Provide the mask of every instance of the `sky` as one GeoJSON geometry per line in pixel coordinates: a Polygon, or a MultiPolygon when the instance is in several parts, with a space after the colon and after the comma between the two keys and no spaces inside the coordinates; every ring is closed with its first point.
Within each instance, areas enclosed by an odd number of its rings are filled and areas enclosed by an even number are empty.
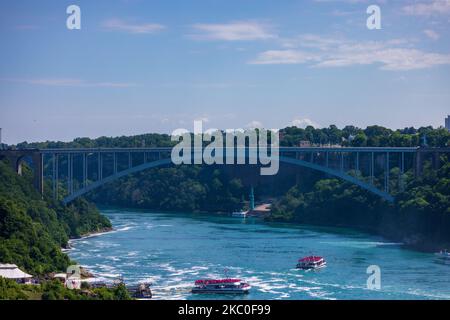
{"type": "Polygon", "coordinates": [[[204,128],[232,129],[258,127],[277,129],[292,125],[300,127],[311,125],[318,127],[354,125],[360,127],[377,124],[395,129],[413,126],[442,126],[450,108],[450,0],[282,0],[78,0],[16,0],[0,2],[0,124],[4,143],[12,144],[24,141],[71,140],[77,137],[119,136],[154,132],[169,133],[178,128],[193,130],[193,120],[203,120],[204,128]],[[68,5],[78,5],[81,10],[81,30],[69,30],[66,25],[68,5]],[[367,8],[374,4],[381,8],[381,30],[367,29],[367,8]]]}

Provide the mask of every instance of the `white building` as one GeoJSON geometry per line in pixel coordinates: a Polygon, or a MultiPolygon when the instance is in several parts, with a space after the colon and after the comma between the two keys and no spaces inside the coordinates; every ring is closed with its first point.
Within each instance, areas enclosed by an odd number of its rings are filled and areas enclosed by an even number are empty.
{"type": "Polygon", "coordinates": [[[17,265],[13,264],[0,264],[0,277],[17,281],[19,283],[31,283],[32,276],[24,272],[17,267],[17,265]]]}
{"type": "Polygon", "coordinates": [[[445,120],[445,127],[449,132],[450,130],[450,114],[445,120]]]}

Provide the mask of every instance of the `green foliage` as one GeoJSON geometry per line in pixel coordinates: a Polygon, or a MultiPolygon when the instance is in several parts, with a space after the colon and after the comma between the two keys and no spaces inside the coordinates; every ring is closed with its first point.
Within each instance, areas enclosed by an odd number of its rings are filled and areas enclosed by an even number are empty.
{"type": "MultiPolygon", "coordinates": [[[[422,127],[418,129],[412,128],[406,128],[397,130],[393,130],[376,125],[367,127],[366,129],[358,128],[354,126],[347,126],[342,129],[337,128],[334,124],[326,128],[316,128],[309,126],[304,129],[295,127],[288,127],[280,130],[280,144],[283,146],[295,146],[299,145],[300,141],[308,141],[314,144],[321,145],[367,146],[376,147],[409,147],[420,146],[423,142],[423,137],[426,136],[428,146],[433,147],[444,147],[450,145],[450,133],[444,128],[422,127]]],[[[71,142],[54,142],[30,143],[24,142],[17,145],[18,148],[96,148],[123,147],[168,147],[173,146],[176,142],[172,142],[169,135],[163,134],[145,134],[129,137],[101,137],[96,139],[82,138],[78,138],[71,142]]]]}
{"type": "Polygon", "coordinates": [[[66,246],[69,238],[79,236],[85,233],[96,231],[111,227],[110,222],[97,211],[93,205],[81,200],[67,207],[43,200],[40,194],[33,188],[30,175],[19,176],[5,163],[0,160],[0,262],[17,264],[21,268],[34,275],[41,275],[45,273],[57,271],[64,271],[70,263],[70,259],[62,253],[60,248],[66,246]]]}
{"type": "Polygon", "coordinates": [[[42,300],[130,300],[132,299],[127,290],[124,284],[120,284],[112,288],[104,288],[88,289],[84,288],[80,290],[73,290],[65,288],[59,281],[55,280],[46,282],[41,286],[42,296],[42,300]]]}
{"type": "Polygon", "coordinates": [[[24,300],[28,298],[28,297],[23,291],[20,285],[15,282],[15,281],[7,279],[0,277],[0,300],[24,300]]]}
{"type": "Polygon", "coordinates": [[[0,300],[132,300],[124,284],[120,284],[112,288],[99,288],[91,289],[83,285],[81,290],[72,290],[65,287],[63,285],[60,281],[56,280],[48,281],[44,282],[40,285],[27,285],[17,284],[14,280],[5,279],[0,277],[0,300]]]}
{"type": "Polygon", "coordinates": [[[82,198],[78,198],[66,207],[60,207],[56,209],[60,212],[60,218],[63,222],[67,233],[70,238],[76,238],[90,233],[103,231],[111,228],[112,226],[109,220],[104,216],[99,213],[95,205],[82,198]]]}
{"type": "Polygon", "coordinates": [[[124,137],[126,136],[112,138],[110,137],[101,137],[96,139],[84,138],[78,138],[71,142],[52,142],[50,141],[38,143],[31,143],[24,142],[17,145],[17,148],[42,148],[40,149],[49,148],[100,148],[123,147],[169,147],[174,145],[174,142],[172,142],[169,135],[165,134],[146,134],[130,137],[124,137]]]}
{"type": "Polygon", "coordinates": [[[126,288],[126,286],[122,283],[120,283],[114,290],[114,300],[130,300],[131,298],[130,294],[129,293],[126,288]]]}
{"type": "Polygon", "coordinates": [[[423,127],[419,129],[411,128],[407,128],[400,130],[393,130],[378,126],[370,126],[365,129],[361,129],[353,126],[347,126],[341,130],[333,125],[327,128],[316,129],[310,126],[304,129],[295,127],[288,127],[279,131],[282,137],[280,142],[282,146],[298,146],[301,141],[308,141],[316,145],[339,145],[361,147],[413,147],[422,145],[424,136],[426,135],[427,145],[431,147],[442,147],[449,146],[450,134],[446,129],[442,128],[434,129],[431,127],[423,127]]]}
{"type": "Polygon", "coordinates": [[[98,202],[107,204],[169,211],[218,211],[229,212],[242,208],[242,198],[247,194],[248,190],[239,179],[235,178],[230,179],[223,171],[211,167],[184,166],[177,167],[154,169],[140,173],[130,177],[126,177],[99,190],[92,195],[92,200],[98,202]]]}
{"type": "Polygon", "coordinates": [[[326,179],[317,181],[312,190],[305,190],[295,185],[287,194],[274,204],[272,218],[270,219],[320,225],[358,227],[424,249],[434,249],[440,245],[444,247],[450,243],[450,164],[447,159],[443,159],[445,164],[438,171],[431,169],[429,164],[425,166],[424,172],[420,178],[409,177],[405,191],[397,195],[395,204],[390,205],[372,194],[346,182],[334,179],[326,179]]]}

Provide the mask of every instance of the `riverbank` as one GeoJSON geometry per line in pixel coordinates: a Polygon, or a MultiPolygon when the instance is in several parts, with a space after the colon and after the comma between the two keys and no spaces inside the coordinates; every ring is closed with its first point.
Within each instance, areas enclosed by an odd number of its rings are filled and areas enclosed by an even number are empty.
{"type": "Polygon", "coordinates": [[[81,235],[80,236],[72,237],[68,240],[65,247],[61,247],[61,250],[65,253],[67,253],[71,248],[71,242],[78,240],[81,240],[89,238],[103,235],[114,231],[114,227],[106,227],[96,231],[88,232],[81,235]]]}
{"type": "Polygon", "coordinates": [[[112,227],[106,227],[99,230],[85,233],[80,236],[81,237],[75,238],[71,238],[71,240],[79,239],[83,239],[95,236],[97,236],[108,233],[114,231],[114,228],[112,227]]]}
{"type": "Polygon", "coordinates": [[[391,233],[382,228],[375,229],[371,227],[363,226],[358,226],[347,224],[338,224],[334,225],[303,222],[302,223],[281,219],[283,218],[275,218],[268,216],[264,221],[271,222],[276,222],[308,227],[316,227],[339,228],[352,230],[369,234],[375,236],[379,236],[388,241],[397,243],[408,249],[420,252],[429,253],[436,253],[446,248],[450,248],[450,244],[442,242],[431,242],[419,235],[415,236],[402,237],[398,237],[398,233],[391,233]]]}

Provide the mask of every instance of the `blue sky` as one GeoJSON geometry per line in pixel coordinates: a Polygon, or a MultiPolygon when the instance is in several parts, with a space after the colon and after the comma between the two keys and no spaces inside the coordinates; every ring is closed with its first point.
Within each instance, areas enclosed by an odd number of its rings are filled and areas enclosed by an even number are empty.
{"type": "Polygon", "coordinates": [[[257,126],[280,128],[290,125],[342,126],[351,124],[361,127],[378,124],[393,128],[428,125],[441,126],[450,110],[450,0],[409,1],[323,0],[240,0],[146,1],[142,0],[50,1],[2,1],[0,13],[0,125],[3,129],[3,140],[7,143],[48,140],[71,140],[76,137],[118,136],[154,132],[170,132],[178,127],[192,130],[194,120],[204,119],[204,128],[241,128],[257,126]],[[382,15],[382,30],[368,30],[366,26],[366,8],[372,4],[379,4],[382,15]],[[66,29],[66,9],[71,3],[81,7],[82,30],[66,29]]]}

